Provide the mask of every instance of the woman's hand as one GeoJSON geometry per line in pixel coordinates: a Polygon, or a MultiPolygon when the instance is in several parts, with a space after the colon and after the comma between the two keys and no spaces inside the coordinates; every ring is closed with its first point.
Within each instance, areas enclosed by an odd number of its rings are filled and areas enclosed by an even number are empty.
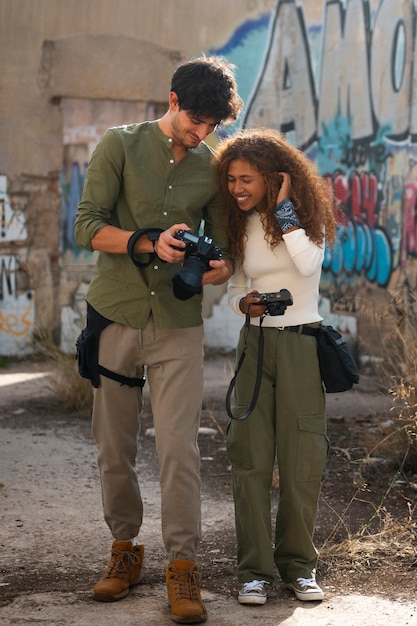
{"type": "Polygon", "coordinates": [[[279,176],[283,179],[278,193],[276,201],[277,206],[281,201],[286,199],[290,199],[291,189],[291,180],[290,175],[286,172],[279,172],[279,176]]]}
{"type": "Polygon", "coordinates": [[[251,317],[259,317],[263,315],[266,310],[266,306],[258,304],[260,302],[260,298],[257,295],[259,292],[255,290],[248,294],[239,301],[239,307],[242,313],[247,314],[251,317]]]}
{"type": "Polygon", "coordinates": [[[282,183],[276,199],[276,205],[273,211],[275,219],[281,229],[283,235],[303,227],[295,210],[290,198],[291,190],[291,182],[290,175],[285,172],[281,172],[278,174],[282,179],[282,183]]]}

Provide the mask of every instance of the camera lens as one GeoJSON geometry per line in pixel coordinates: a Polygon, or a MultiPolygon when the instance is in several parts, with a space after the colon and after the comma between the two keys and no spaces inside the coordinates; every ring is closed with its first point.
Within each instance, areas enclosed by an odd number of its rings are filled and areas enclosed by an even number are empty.
{"type": "Polygon", "coordinates": [[[202,293],[202,277],[207,268],[206,261],[194,256],[190,256],[185,259],[184,264],[181,270],[173,280],[173,285],[174,295],[179,299],[184,300],[189,299],[192,295],[202,293]]]}

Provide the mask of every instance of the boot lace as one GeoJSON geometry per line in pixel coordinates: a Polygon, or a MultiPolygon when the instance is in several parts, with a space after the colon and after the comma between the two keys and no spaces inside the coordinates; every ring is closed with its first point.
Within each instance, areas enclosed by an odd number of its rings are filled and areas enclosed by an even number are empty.
{"type": "Polygon", "coordinates": [[[196,568],[186,572],[177,571],[174,567],[169,567],[169,572],[171,573],[170,580],[173,584],[176,599],[189,599],[193,601],[199,600],[198,593],[200,577],[196,568]]]}
{"type": "Polygon", "coordinates": [[[130,573],[129,572],[132,565],[140,565],[140,557],[133,551],[121,551],[115,548],[112,551],[112,557],[103,578],[123,578],[130,573]]]}

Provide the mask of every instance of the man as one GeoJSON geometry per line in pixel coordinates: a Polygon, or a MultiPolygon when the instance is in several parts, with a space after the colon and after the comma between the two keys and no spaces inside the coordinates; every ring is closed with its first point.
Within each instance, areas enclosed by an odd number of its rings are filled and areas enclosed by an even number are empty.
{"type": "Polygon", "coordinates": [[[94,586],[93,597],[100,601],[115,601],[127,595],[130,587],[140,581],[145,547],[137,542],[144,509],[135,468],[140,413],[142,406],[141,380],[146,369],[155,430],[156,449],[160,465],[162,533],[167,553],[166,581],[172,620],[182,623],[204,622],[207,615],[200,591],[200,576],[195,556],[200,537],[201,516],[198,436],[203,380],[203,330],[201,310],[201,285],[226,283],[233,270],[216,195],[218,190],[212,150],[203,141],[222,122],[228,123],[237,119],[242,103],[238,95],[232,66],[218,57],[202,57],[179,65],[172,78],[168,110],[159,120],[109,129],[92,155],[74,227],[76,241],[83,248],[99,251],[95,272],[87,295],[87,326],[99,347],[92,379],[94,389],[92,430],[98,448],[104,515],[114,539],[109,563],[103,578],[94,586]],[[186,254],[186,243],[174,236],[180,229],[198,235],[202,219],[206,235],[221,249],[221,258],[209,258],[199,286],[187,293],[187,284],[174,285],[186,254]]]}

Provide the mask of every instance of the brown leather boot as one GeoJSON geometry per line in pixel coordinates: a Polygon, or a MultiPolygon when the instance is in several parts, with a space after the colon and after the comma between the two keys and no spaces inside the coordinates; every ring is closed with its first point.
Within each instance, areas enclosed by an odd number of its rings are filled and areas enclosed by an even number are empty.
{"type": "Polygon", "coordinates": [[[114,541],[112,547],[111,556],[105,572],[102,578],[93,588],[93,598],[98,601],[107,602],[116,601],[128,595],[130,587],[139,583],[141,579],[144,554],[144,545],[138,545],[132,546],[132,541],[114,541]]]}
{"type": "Polygon", "coordinates": [[[168,596],[168,601],[171,611],[171,617],[173,621],[187,624],[203,622],[207,619],[207,612],[204,604],[201,598],[200,583],[201,579],[196,562],[187,560],[177,559],[166,567],[166,580],[168,596]]]}

